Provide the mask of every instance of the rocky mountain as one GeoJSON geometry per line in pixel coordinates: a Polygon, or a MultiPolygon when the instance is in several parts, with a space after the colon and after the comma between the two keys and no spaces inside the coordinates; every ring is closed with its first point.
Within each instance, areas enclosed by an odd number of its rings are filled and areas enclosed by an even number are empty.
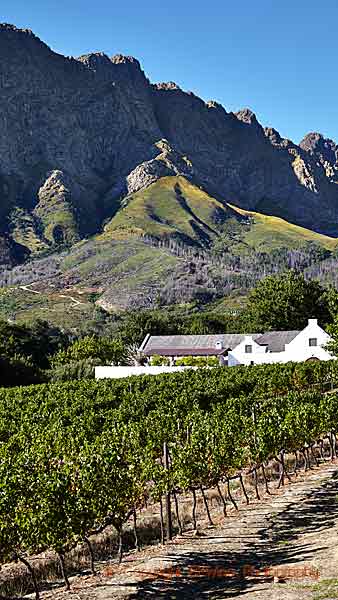
{"type": "Polygon", "coordinates": [[[174,83],[151,84],[135,58],[119,55],[109,57],[100,52],[74,58],[62,56],[54,52],[30,31],[2,23],[0,30],[0,206],[1,262],[10,265],[25,258],[29,252],[34,254],[64,244],[71,244],[98,232],[122,210],[131,195],[150,186],[163,177],[183,177],[212,197],[220,206],[228,203],[244,209],[281,217],[295,224],[332,236],[338,236],[337,145],[317,134],[309,134],[299,146],[283,138],[274,129],[262,127],[249,109],[230,114],[215,101],[205,102],[190,92],[185,92],[174,83]]]}
{"type": "Polygon", "coordinates": [[[319,161],[320,164],[324,169],[328,178],[333,182],[338,183],[338,145],[333,140],[325,138],[319,133],[312,132],[305,136],[304,138],[300,143],[301,148],[311,154],[314,159],[319,161]]]}

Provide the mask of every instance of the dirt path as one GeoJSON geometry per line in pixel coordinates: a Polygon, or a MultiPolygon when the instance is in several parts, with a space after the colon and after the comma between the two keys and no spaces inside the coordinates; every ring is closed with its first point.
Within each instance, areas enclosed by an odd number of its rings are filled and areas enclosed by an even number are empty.
{"type": "MultiPolygon", "coordinates": [[[[304,476],[299,476],[281,491],[274,489],[260,501],[251,502],[249,506],[241,506],[238,512],[233,511],[225,520],[216,509],[212,514],[217,526],[210,528],[200,521],[201,535],[195,537],[191,530],[164,547],[157,545],[138,554],[130,553],[119,568],[115,563],[102,565],[98,576],[79,576],[73,579],[71,592],[66,594],[69,600],[92,600],[139,599],[148,598],[168,600],[202,599],[221,600],[242,597],[251,600],[313,600],[338,598],[338,462],[323,464],[304,476]]],[[[60,589],[43,593],[43,599],[61,597],[65,595],[60,589]]]]}
{"type": "MultiPolygon", "coordinates": [[[[74,304],[70,304],[70,306],[76,307],[80,305],[85,305],[85,303],[80,301],[73,296],[54,292],[54,295],[58,296],[60,298],[64,298],[68,300],[74,304]]],[[[14,288],[12,289],[16,290],[19,289],[28,292],[39,295],[43,294],[43,292],[42,291],[36,290],[31,287],[34,283],[26,285],[21,285],[14,288]]]]}
{"type": "MultiPolygon", "coordinates": [[[[33,289],[27,285],[21,285],[16,288],[13,289],[19,289],[36,294],[41,294],[41,292],[33,289]]],[[[31,283],[30,285],[32,285],[31,283]]]]}
{"type": "Polygon", "coordinates": [[[78,300],[72,296],[63,294],[58,294],[59,297],[68,299],[72,301],[76,306],[80,305],[84,305],[84,303],[78,300]]]}

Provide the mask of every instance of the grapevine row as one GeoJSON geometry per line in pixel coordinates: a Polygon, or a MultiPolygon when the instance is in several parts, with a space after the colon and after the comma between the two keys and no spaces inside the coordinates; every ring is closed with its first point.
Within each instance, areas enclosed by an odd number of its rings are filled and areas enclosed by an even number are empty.
{"type": "Polygon", "coordinates": [[[4,562],[17,558],[29,565],[29,556],[52,548],[58,555],[66,584],[68,580],[64,567],[64,554],[84,540],[90,548],[90,536],[112,524],[120,536],[119,554],[122,554],[122,528],[127,519],[139,509],[148,497],[159,502],[168,490],[176,501],[179,493],[190,492],[196,502],[196,491],[209,487],[220,489],[220,482],[227,482],[245,468],[256,470],[274,456],[280,461],[284,477],[283,453],[301,450],[307,461],[313,444],[329,431],[332,456],[338,421],[338,397],[335,392],[323,393],[324,386],[335,387],[338,381],[338,369],[336,362],[295,364],[233,369],[217,369],[107,382],[77,382],[0,390],[0,561],[4,562]],[[163,444],[169,447],[170,468],[166,469],[162,460],[163,444]]]}

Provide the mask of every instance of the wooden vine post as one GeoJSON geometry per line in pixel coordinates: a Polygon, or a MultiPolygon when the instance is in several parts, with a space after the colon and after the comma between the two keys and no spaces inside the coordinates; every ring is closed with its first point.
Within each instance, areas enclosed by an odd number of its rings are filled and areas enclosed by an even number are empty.
{"type": "Polygon", "coordinates": [[[172,540],[172,529],[171,506],[171,502],[169,484],[169,456],[168,451],[167,442],[163,442],[163,458],[164,468],[166,469],[168,482],[165,496],[166,516],[166,528],[167,540],[172,540]]]}

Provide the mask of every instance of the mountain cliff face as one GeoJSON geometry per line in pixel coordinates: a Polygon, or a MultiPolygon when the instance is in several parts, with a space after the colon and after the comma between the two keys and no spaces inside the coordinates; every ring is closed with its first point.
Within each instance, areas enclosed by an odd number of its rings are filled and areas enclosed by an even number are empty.
{"type": "Polygon", "coordinates": [[[300,147],[312,155],[312,157],[322,165],[328,178],[333,182],[338,183],[338,146],[332,139],[326,139],[319,133],[314,132],[308,134],[300,143],[300,147]]]}
{"type": "Polygon", "coordinates": [[[276,130],[263,128],[249,109],[232,114],[214,101],[205,102],[192,93],[184,92],[174,83],[151,85],[136,59],[120,55],[109,57],[99,52],[75,58],[64,57],[54,52],[30,31],[2,23],[0,27],[0,226],[2,262],[12,263],[14,259],[21,260],[26,254],[64,243],[70,244],[102,230],[103,226],[119,212],[122,199],[147,187],[163,177],[182,176],[212,195],[218,202],[282,217],[294,223],[328,235],[338,236],[337,145],[317,134],[309,134],[299,146],[281,138],[276,130]]]}

